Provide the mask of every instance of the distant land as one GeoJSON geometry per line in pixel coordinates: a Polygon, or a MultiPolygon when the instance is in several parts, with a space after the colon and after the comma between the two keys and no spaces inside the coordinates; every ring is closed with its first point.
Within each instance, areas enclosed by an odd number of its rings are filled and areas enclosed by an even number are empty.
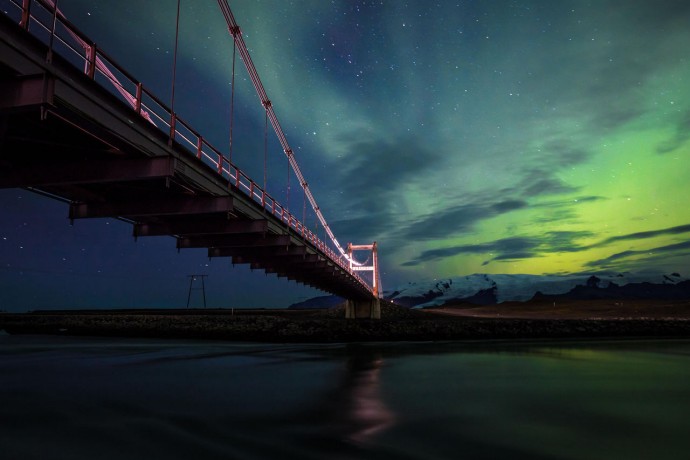
{"type": "Polygon", "coordinates": [[[690,281],[678,273],[655,275],[625,273],[615,274],[598,274],[564,276],[498,275],[480,274],[448,279],[409,283],[386,293],[387,300],[381,302],[381,319],[346,319],[342,299],[334,296],[317,297],[285,309],[152,309],[36,311],[22,314],[0,313],[0,333],[139,337],[176,338],[273,342],[338,342],[529,339],[598,338],[690,338],[690,281]]]}
{"type": "MultiPolygon", "coordinates": [[[[411,282],[384,293],[384,298],[398,305],[411,308],[428,308],[466,304],[479,305],[495,305],[507,302],[521,302],[545,300],[630,300],[634,299],[675,300],[690,300],[690,280],[676,272],[668,274],[625,273],[593,273],[570,275],[478,274],[460,277],[411,282]]],[[[344,300],[336,296],[321,296],[291,305],[289,309],[330,308],[338,305],[344,300]]]]}

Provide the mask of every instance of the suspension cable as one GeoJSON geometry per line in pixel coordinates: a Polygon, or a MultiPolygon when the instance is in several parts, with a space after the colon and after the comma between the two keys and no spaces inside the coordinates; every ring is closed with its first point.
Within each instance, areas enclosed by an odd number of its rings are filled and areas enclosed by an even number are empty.
{"type": "MultiPolygon", "coordinates": [[[[219,6],[223,14],[230,33],[238,49],[247,71],[262,104],[266,108],[268,117],[284,152],[288,158],[288,161],[300,184],[306,184],[304,177],[284,133],[275,113],[249,53],[248,49],[243,39],[240,29],[228,4],[227,0],[218,0],[219,6]]],[[[320,210],[311,191],[307,185],[303,185],[306,197],[324,228],[330,239],[341,255],[351,261],[350,257],[340,244],[333,233],[320,210]]],[[[363,265],[352,258],[353,265],[363,265]]]]}

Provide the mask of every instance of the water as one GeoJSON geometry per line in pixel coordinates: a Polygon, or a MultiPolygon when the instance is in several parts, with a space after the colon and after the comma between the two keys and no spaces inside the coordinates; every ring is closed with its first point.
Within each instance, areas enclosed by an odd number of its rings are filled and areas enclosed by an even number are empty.
{"type": "Polygon", "coordinates": [[[353,458],[400,459],[546,459],[687,459],[690,446],[690,341],[417,343],[337,345],[279,345],[23,336],[0,336],[0,459],[349,459],[353,458]]]}

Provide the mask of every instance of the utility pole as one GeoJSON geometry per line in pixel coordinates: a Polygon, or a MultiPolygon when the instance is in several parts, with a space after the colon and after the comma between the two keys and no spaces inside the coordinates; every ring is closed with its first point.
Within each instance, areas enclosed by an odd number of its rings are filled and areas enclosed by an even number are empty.
{"type": "Polygon", "coordinates": [[[190,279],[190,283],[189,287],[187,303],[187,308],[189,308],[191,299],[192,291],[201,289],[203,297],[203,305],[206,309],[206,304],[205,287],[204,278],[208,276],[204,274],[193,274],[188,276],[190,279]],[[201,287],[193,288],[194,282],[200,278],[201,282],[201,287]]]}

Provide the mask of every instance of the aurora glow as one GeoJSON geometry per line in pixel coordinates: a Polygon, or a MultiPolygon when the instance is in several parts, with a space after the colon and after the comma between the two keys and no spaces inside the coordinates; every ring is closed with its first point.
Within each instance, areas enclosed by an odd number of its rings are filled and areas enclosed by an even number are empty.
{"type": "MultiPolygon", "coordinates": [[[[384,287],[419,278],[436,278],[481,272],[546,274],[609,270],[687,272],[690,260],[690,210],[686,203],[690,186],[690,60],[688,56],[690,5],[686,0],[516,1],[311,1],[247,0],[230,2],[267,91],[317,200],[341,242],[379,242],[384,287]]],[[[143,82],[158,82],[161,96],[169,93],[176,4],[174,0],[142,2],[124,8],[119,0],[71,0],[60,4],[67,16],[143,82]]],[[[221,146],[226,140],[232,44],[215,1],[182,0],[178,112],[221,146]]],[[[237,133],[232,159],[257,178],[262,173],[264,114],[244,73],[237,73],[237,133]]],[[[26,236],[19,227],[32,213],[21,211],[0,226],[3,272],[14,274],[13,267],[60,267],[49,260],[24,258],[16,248],[26,236]]],[[[141,244],[120,250],[138,262],[121,261],[129,267],[164,272],[174,244],[168,240],[143,255],[141,244]]],[[[284,157],[272,138],[268,189],[277,196],[285,193],[284,157]]],[[[213,275],[235,287],[226,264],[213,261],[213,275]]],[[[2,191],[3,208],[12,211],[19,191],[2,191]]],[[[84,258],[80,270],[99,265],[96,258],[84,258]]],[[[84,239],[75,236],[65,244],[83,249],[84,239]]],[[[174,264],[179,273],[195,271],[177,260],[174,264]]],[[[233,296],[220,291],[216,303],[225,304],[233,296]]],[[[298,298],[312,291],[293,289],[298,298]]],[[[58,257],[56,251],[42,255],[47,259],[58,257]]],[[[290,203],[301,207],[299,194],[290,203]]]]}

